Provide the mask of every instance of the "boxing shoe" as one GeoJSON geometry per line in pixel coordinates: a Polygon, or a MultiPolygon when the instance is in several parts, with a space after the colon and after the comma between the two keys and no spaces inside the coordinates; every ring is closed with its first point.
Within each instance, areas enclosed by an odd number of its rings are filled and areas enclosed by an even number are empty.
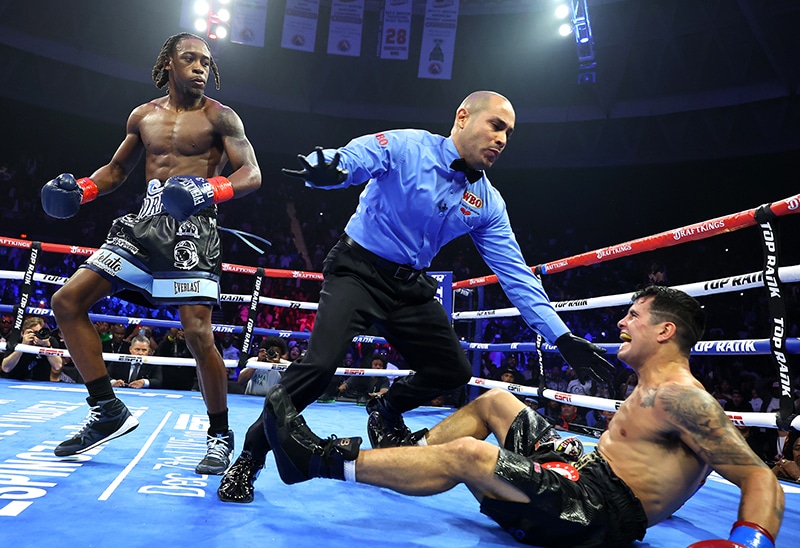
{"type": "Polygon", "coordinates": [[[254,499],[254,483],[264,466],[264,462],[258,463],[249,451],[243,451],[223,476],[217,491],[218,498],[223,502],[246,503],[251,503],[254,499]]]}
{"type": "Polygon", "coordinates": [[[384,398],[379,395],[370,399],[366,406],[366,410],[369,415],[367,425],[368,435],[372,448],[382,448],[409,445],[408,441],[413,434],[405,424],[402,415],[396,412],[390,408],[384,398]]]}
{"type": "Polygon", "coordinates": [[[90,406],[90,411],[80,431],[72,438],[58,445],[54,450],[55,456],[68,456],[85,452],[103,443],[121,436],[132,431],[138,427],[139,423],[137,419],[133,417],[122,401],[116,398],[100,402],[94,402],[90,396],[87,400],[90,406]]]}
{"type": "Polygon", "coordinates": [[[320,438],[309,429],[303,417],[297,413],[284,387],[278,383],[270,391],[265,399],[264,412],[264,429],[274,454],[280,477],[286,484],[293,484],[317,477],[344,480],[344,461],[357,459],[362,440],[358,437],[352,438],[338,438],[334,436],[324,439],[320,438]]]}
{"type": "Polygon", "coordinates": [[[222,475],[230,465],[230,457],[234,448],[234,434],[230,429],[226,433],[214,433],[208,432],[206,441],[207,445],[207,452],[205,456],[195,468],[196,473],[202,475],[222,475]]]}

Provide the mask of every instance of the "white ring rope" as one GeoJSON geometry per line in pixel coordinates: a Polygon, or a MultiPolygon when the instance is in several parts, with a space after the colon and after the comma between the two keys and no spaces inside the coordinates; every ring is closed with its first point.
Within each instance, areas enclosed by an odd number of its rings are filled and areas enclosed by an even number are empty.
{"type": "MultiPolygon", "coordinates": [[[[694,297],[725,293],[750,289],[763,289],[763,272],[752,272],[747,274],[687,284],[672,286],[694,297]]],[[[633,292],[628,293],[556,302],[552,303],[555,309],[561,311],[572,311],[585,310],[616,306],[622,306],[630,304],[633,292]]],[[[519,310],[515,307],[492,310],[453,312],[453,320],[468,320],[519,316],[519,310]]],[[[800,265],[779,268],[779,274],[780,280],[785,283],[800,282],[800,265]]]]}

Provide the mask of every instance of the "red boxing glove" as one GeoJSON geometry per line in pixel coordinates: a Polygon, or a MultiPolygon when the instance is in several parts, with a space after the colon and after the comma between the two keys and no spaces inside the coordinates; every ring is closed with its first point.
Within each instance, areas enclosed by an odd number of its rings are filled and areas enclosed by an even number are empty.
{"type": "Polygon", "coordinates": [[[691,544],[688,548],[775,548],[774,539],[768,531],[756,523],[744,521],[736,521],[732,528],[728,540],[717,539],[713,540],[706,540],[691,544]]]}

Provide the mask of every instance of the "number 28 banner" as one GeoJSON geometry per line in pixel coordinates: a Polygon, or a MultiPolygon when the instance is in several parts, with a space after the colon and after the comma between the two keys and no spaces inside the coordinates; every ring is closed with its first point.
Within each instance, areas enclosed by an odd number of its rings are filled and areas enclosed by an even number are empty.
{"type": "Polygon", "coordinates": [[[380,59],[392,59],[407,60],[409,52],[408,46],[409,44],[412,9],[412,0],[385,0],[383,19],[383,29],[380,47],[380,59]]]}

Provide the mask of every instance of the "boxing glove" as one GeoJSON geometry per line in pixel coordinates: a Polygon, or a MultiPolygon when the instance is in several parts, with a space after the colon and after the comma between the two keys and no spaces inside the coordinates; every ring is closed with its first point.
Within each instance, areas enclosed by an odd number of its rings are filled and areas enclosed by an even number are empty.
{"type": "Polygon", "coordinates": [[[687,548],[775,548],[774,540],[768,531],[759,525],[751,522],[742,521],[738,521],[733,525],[728,540],[718,539],[700,541],[692,544],[687,548]]]}
{"type": "Polygon", "coordinates": [[[64,173],[47,183],[42,187],[41,200],[43,208],[47,215],[60,219],[66,219],[72,217],[78,212],[80,205],[94,200],[98,194],[98,188],[94,182],[88,178],[75,179],[71,173],[64,173]]]}
{"type": "Polygon", "coordinates": [[[614,366],[599,355],[606,353],[606,350],[586,340],[568,332],[558,338],[555,343],[563,358],[576,372],[581,383],[585,383],[590,377],[594,377],[598,382],[608,383],[612,382],[615,370],[614,366]]]}
{"type": "Polygon", "coordinates": [[[348,171],[338,167],[340,159],[340,155],[337,151],[330,163],[325,161],[324,155],[322,147],[316,147],[315,150],[317,157],[316,165],[312,166],[302,155],[298,155],[298,160],[303,169],[299,171],[283,168],[282,171],[285,175],[303,179],[308,182],[317,187],[328,187],[335,186],[345,181],[348,176],[348,171]]]}
{"type": "Polygon", "coordinates": [[[162,193],[161,199],[163,207],[173,218],[180,222],[184,221],[202,209],[216,203],[226,201],[232,198],[234,193],[232,185],[226,177],[220,176],[207,179],[197,176],[171,176],[166,181],[162,193]]]}

